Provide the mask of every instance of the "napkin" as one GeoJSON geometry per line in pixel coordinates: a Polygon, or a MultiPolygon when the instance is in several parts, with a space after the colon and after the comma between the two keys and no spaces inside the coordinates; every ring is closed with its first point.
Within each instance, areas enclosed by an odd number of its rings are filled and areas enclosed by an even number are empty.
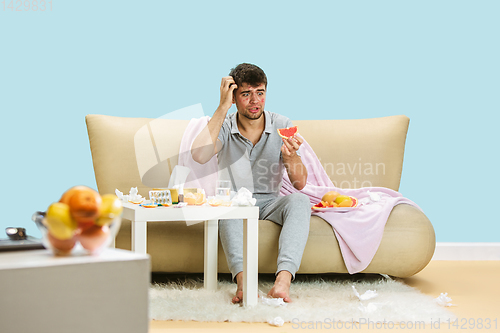
{"type": "Polygon", "coordinates": [[[138,195],[138,191],[137,187],[132,187],[130,190],[128,195],[124,195],[122,192],[117,189],[115,189],[115,193],[119,199],[120,199],[123,201],[140,201],[144,198],[139,194],[138,195]]]}
{"type": "Polygon", "coordinates": [[[268,322],[269,324],[275,326],[283,326],[284,322],[284,320],[280,317],[279,316],[274,318],[270,320],[268,320],[268,322]]]}
{"type": "Polygon", "coordinates": [[[179,188],[179,187],[183,188],[187,178],[190,172],[190,168],[184,166],[176,165],[173,170],[169,180],[168,188],[179,188]]]}
{"type": "Polygon", "coordinates": [[[448,298],[448,293],[441,293],[440,296],[435,299],[435,300],[439,305],[444,306],[452,306],[455,305],[451,303],[452,300],[449,296],[448,298]]]}
{"type": "Polygon", "coordinates": [[[284,302],[283,298],[270,298],[263,296],[262,295],[261,300],[263,304],[277,307],[278,306],[286,306],[289,304],[284,302]]]}
{"type": "Polygon", "coordinates": [[[252,197],[252,192],[250,192],[247,188],[243,187],[241,188],[240,188],[236,194],[232,199],[232,206],[254,206],[256,203],[256,199],[252,197]]]}
{"type": "Polygon", "coordinates": [[[360,295],[356,289],[354,285],[352,285],[353,290],[356,296],[362,301],[371,299],[377,296],[378,296],[377,292],[373,290],[367,290],[364,294],[360,295]]]}

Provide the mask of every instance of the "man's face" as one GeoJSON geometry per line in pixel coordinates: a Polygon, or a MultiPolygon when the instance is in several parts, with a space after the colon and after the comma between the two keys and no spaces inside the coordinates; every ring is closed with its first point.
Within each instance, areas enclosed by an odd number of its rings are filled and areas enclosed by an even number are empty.
{"type": "Polygon", "coordinates": [[[240,115],[252,120],[259,119],[263,113],[265,104],[266,96],[266,88],[264,84],[261,84],[257,86],[251,86],[246,83],[242,83],[234,92],[234,99],[233,101],[236,105],[238,112],[240,115]]]}

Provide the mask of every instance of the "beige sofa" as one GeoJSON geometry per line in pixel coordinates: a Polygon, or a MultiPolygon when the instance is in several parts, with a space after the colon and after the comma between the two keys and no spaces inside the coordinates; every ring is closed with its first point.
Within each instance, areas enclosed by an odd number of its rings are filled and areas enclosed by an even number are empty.
{"type": "MultiPolygon", "coordinates": [[[[114,193],[116,188],[126,193],[132,187],[138,187],[140,194],[147,197],[150,188],[167,186],[171,171],[176,164],[182,134],[188,124],[188,120],[176,120],[116,117],[101,115],[87,115],[86,120],[97,185],[100,193],[114,193]]],[[[405,115],[379,118],[354,120],[312,120],[293,121],[299,128],[299,132],[312,146],[333,182],[339,187],[350,188],[365,186],[380,186],[398,190],[401,178],[405,143],[409,120],[405,115]]],[[[371,263],[363,272],[368,273],[382,273],[398,277],[408,277],[422,270],[432,258],[435,247],[435,236],[433,227],[428,218],[419,210],[405,203],[395,207],[388,219],[380,246],[371,263]]],[[[151,256],[152,272],[174,272],[203,273],[203,223],[188,226],[180,222],[148,223],[148,252],[151,256]]],[[[347,273],[334,232],[329,224],[320,218],[312,216],[310,230],[299,273],[347,273]]],[[[270,221],[262,220],[259,224],[259,273],[275,273],[278,248],[278,238],[281,227],[270,221]]],[[[130,221],[124,220],[116,241],[117,248],[130,249],[131,230],[130,221]]],[[[223,250],[219,243],[219,272],[229,272],[223,250]]]]}

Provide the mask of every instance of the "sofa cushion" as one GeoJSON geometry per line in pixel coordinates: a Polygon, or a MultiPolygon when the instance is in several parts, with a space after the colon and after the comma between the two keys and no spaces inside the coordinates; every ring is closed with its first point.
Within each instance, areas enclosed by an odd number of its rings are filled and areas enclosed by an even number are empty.
{"type": "Polygon", "coordinates": [[[311,146],[320,160],[325,170],[335,186],[342,188],[356,188],[374,186],[386,187],[398,191],[402,171],[405,143],[409,121],[408,117],[400,115],[379,118],[348,120],[309,120],[293,121],[294,125],[298,125],[299,132],[311,146]]]}
{"type": "Polygon", "coordinates": [[[152,119],[144,118],[129,118],[100,115],[87,115],[86,120],[97,186],[100,194],[113,193],[117,189],[128,192],[131,187],[138,187],[139,193],[147,198],[150,189],[156,187],[166,187],[173,169],[177,162],[181,138],[189,121],[185,120],[152,119]]]}

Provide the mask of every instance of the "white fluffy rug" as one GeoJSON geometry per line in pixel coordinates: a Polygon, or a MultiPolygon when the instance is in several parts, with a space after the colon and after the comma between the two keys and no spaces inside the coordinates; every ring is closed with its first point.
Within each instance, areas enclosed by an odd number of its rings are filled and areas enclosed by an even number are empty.
{"type": "Polygon", "coordinates": [[[202,280],[185,279],[161,284],[153,283],[150,289],[150,319],[157,320],[259,322],[270,322],[279,317],[285,322],[299,323],[312,321],[319,322],[357,322],[362,323],[384,321],[396,323],[415,321],[430,323],[438,320],[442,322],[456,317],[444,307],[438,304],[433,297],[423,294],[399,281],[378,276],[365,276],[353,278],[331,277],[314,277],[298,278],[292,283],[290,294],[293,302],[285,305],[267,305],[266,293],[272,288],[273,277],[263,278],[259,276],[259,304],[251,309],[230,303],[237,287],[231,281],[220,279],[217,292],[211,292],[204,289],[202,280]]]}

